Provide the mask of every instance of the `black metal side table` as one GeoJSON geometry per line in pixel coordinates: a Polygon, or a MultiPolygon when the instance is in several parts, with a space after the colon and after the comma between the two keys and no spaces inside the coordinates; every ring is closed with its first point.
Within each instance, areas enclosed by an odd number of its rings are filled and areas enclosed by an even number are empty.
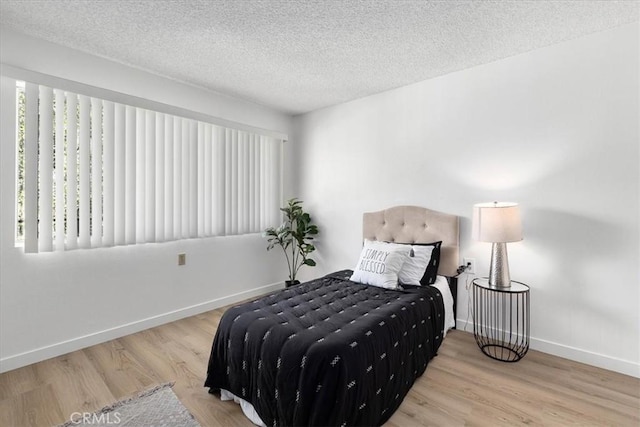
{"type": "Polygon", "coordinates": [[[474,335],[477,343],[483,353],[494,359],[507,362],[516,362],[523,358],[528,351],[530,338],[529,301],[529,287],[522,283],[511,280],[511,288],[496,288],[489,285],[487,278],[475,278],[473,282],[473,313],[474,335]]]}

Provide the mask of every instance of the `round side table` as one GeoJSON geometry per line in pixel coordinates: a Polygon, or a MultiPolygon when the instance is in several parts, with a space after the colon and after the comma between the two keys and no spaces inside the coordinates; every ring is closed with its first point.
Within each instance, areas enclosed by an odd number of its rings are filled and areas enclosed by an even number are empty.
{"type": "Polygon", "coordinates": [[[529,301],[529,286],[512,280],[510,288],[496,288],[489,285],[488,278],[475,278],[473,282],[473,313],[474,335],[477,343],[484,354],[496,360],[508,362],[516,362],[523,358],[528,351],[530,338],[529,301]]]}

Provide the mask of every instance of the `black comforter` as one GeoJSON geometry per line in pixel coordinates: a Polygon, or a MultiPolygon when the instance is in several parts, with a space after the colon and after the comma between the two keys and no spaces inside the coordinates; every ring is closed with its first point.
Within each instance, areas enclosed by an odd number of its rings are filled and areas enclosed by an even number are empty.
{"type": "Polygon", "coordinates": [[[251,302],[228,309],[221,319],[213,344],[205,385],[213,390],[225,389],[250,402],[267,426],[319,425],[379,425],[385,422],[397,408],[417,377],[423,373],[430,359],[435,356],[443,338],[444,308],[440,291],[430,286],[401,291],[396,291],[349,282],[351,271],[345,270],[271,294],[251,302]]]}

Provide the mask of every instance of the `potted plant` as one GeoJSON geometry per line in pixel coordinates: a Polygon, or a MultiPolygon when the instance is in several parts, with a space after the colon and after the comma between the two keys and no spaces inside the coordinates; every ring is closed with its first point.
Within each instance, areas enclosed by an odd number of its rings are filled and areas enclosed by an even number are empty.
{"type": "Polygon", "coordinates": [[[285,282],[287,287],[300,283],[295,277],[302,265],[315,266],[316,262],[308,256],[315,250],[315,246],[311,242],[318,233],[318,227],[311,222],[310,215],[303,210],[302,205],[303,202],[295,198],[287,200],[287,205],[280,209],[285,214],[285,220],[278,228],[270,227],[265,230],[264,235],[267,239],[268,243],[267,251],[277,246],[281,247],[285,255],[287,261],[289,276],[289,280],[285,282]]]}

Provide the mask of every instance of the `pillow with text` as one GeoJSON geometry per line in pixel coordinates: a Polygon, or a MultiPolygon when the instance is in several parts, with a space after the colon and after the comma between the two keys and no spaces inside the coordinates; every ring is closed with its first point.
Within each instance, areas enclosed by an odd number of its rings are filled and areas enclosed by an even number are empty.
{"type": "Polygon", "coordinates": [[[398,274],[406,261],[408,260],[411,250],[411,246],[398,245],[390,244],[385,242],[365,240],[364,246],[361,253],[358,263],[350,280],[361,283],[391,289],[398,289],[398,274]]]}

